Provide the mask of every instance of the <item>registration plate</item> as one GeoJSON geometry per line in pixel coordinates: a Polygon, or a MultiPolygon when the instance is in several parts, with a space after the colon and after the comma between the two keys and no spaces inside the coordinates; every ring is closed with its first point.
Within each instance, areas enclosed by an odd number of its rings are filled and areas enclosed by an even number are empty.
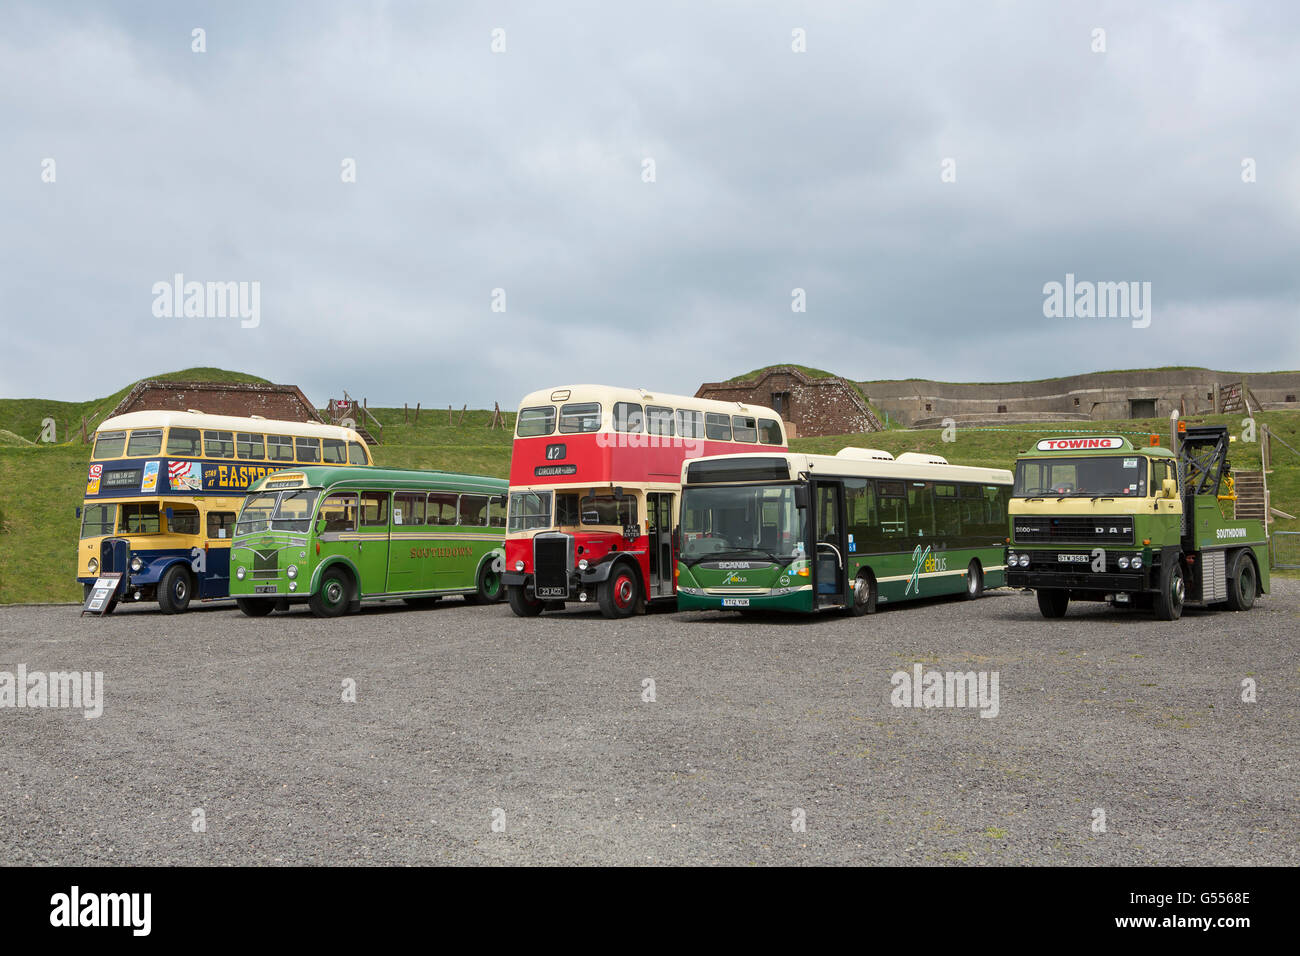
{"type": "Polygon", "coordinates": [[[566,587],[542,587],[535,589],[536,596],[540,598],[564,598],[568,596],[566,587]]]}
{"type": "Polygon", "coordinates": [[[259,594],[273,594],[277,593],[277,585],[271,584],[267,585],[254,585],[254,593],[259,594]]]}
{"type": "Polygon", "coordinates": [[[1090,560],[1090,556],[1085,554],[1058,554],[1057,558],[1058,562],[1073,563],[1086,563],[1090,560]]]}
{"type": "Polygon", "coordinates": [[[722,598],[722,607],[750,607],[750,598],[722,598]]]}

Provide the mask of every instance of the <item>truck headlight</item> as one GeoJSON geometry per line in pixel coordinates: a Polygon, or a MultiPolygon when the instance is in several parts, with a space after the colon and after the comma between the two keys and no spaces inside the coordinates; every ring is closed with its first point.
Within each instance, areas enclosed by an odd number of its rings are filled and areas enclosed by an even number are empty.
{"type": "Polygon", "coordinates": [[[241,581],[245,579],[246,574],[246,570],[244,566],[239,566],[236,571],[236,578],[241,581]]]}
{"type": "Polygon", "coordinates": [[[1132,569],[1137,570],[1143,566],[1143,559],[1141,555],[1135,555],[1131,560],[1130,565],[1132,569]]]}
{"type": "Polygon", "coordinates": [[[1028,554],[1021,554],[1018,559],[1018,563],[1020,567],[1029,567],[1030,559],[1028,554]]]}
{"type": "Polygon", "coordinates": [[[515,564],[515,570],[518,572],[523,572],[525,567],[525,562],[522,560],[517,560],[515,564]]]}
{"type": "Polygon", "coordinates": [[[1007,564],[1010,568],[1016,566],[1017,560],[1017,555],[1013,552],[1008,552],[1007,557],[1007,564]]]}
{"type": "Polygon", "coordinates": [[[297,567],[294,565],[290,565],[287,569],[286,574],[289,579],[294,579],[297,577],[298,571],[297,567]]]}
{"type": "Polygon", "coordinates": [[[1120,556],[1117,561],[1118,567],[1121,569],[1129,569],[1130,559],[1126,556],[1120,556]]]}
{"type": "Polygon", "coordinates": [[[589,563],[587,559],[584,558],[579,560],[578,565],[579,570],[585,571],[588,567],[589,563]]]}
{"type": "Polygon", "coordinates": [[[96,558],[92,557],[89,561],[87,567],[90,574],[93,575],[97,574],[99,567],[99,563],[96,558]]]}

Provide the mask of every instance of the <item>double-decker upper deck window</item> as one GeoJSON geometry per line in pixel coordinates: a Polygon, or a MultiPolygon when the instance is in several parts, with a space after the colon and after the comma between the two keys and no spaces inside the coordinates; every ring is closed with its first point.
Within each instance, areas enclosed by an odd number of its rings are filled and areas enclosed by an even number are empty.
{"type": "Polygon", "coordinates": [[[667,437],[672,437],[674,432],[673,409],[664,407],[646,406],[646,429],[648,434],[667,437]]]}
{"type": "Polygon", "coordinates": [[[675,415],[678,436],[684,438],[699,438],[704,437],[703,413],[697,411],[678,409],[675,415]]]}
{"type": "Polygon", "coordinates": [[[718,441],[730,441],[732,437],[731,419],[728,415],[717,413],[707,413],[705,419],[707,439],[718,441]]]}
{"type": "Polygon", "coordinates": [[[92,458],[97,459],[108,459],[122,457],[125,448],[126,436],[126,431],[117,431],[113,432],[101,432],[96,435],[92,458]]]}
{"type": "Polygon", "coordinates": [[[167,442],[167,454],[173,455],[198,456],[202,454],[201,447],[201,432],[197,429],[171,427],[168,433],[167,442]]]}
{"type": "Polygon", "coordinates": [[[238,433],[236,439],[236,447],[238,459],[259,461],[265,459],[265,450],[264,435],[255,433],[238,433]]]}
{"type": "Polygon", "coordinates": [[[601,421],[601,407],[599,403],[572,403],[561,406],[559,417],[559,433],[577,433],[594,432],[599,430],[601,421]]]}
{"type": "Polygon", "coordinates": [[[295,441],[297,461],[305,463],[316,463],[321,461],[321,439],[298,437],[295,441]]]}
{"type": "Polygon", "coordinates": [[[204,431],[204,452],[207,457],[222,458],[235,458],[233,432],[225,431],[204,431]]]}
{"type": "Polygon", "coordinates": [[[733,440],[740,442],[755,443],[758,439],[756,423],[754,418],[743,416],[732,416],[733,440]]]}
{"type": "Polygon", "coordinates": [[[521,409],[518,416],[516,433],[518,437],[532,437],[549,435],[554,432],[556,419],[556,410],[554,406],[542,406],[521,409]]]}
{"type": "Polygon", "coordinates": [[[327,463],[338,464],[347,464],[347,451],[346,442],[340,439],[328,439],[323,439],[323,454],[322,461],[327,463]]]}
{"type": "Polygon", "coordinates": [[[137,429],[132,431],[127,449],[127,457],[142,456],[150,456],[159,454],[162,449],[162,429],[137,429]]]}
{"type": "Polygon", "coordinates": [[[267,435],[267,456],[269,460],[274,461],[292,462],[294,457],[293,448],[293,440],[292,436],[274,435],[267,435]]]}
{"type": "Polygon", "coordinates": [[[348,442],[348,463],[354,465],[368,465],[370,462],[365,448],[363,444],[358,442],[348,442]]]}
{"type": "Polygon", "coordinates": [[[760,418],[758,421],[758,432],[759,440],[762,444],[777,445],[783,444],[782,434],[779,422],[772,419],[760,418]]]}
{"type": "Polygon", "coordinates": [[[639,433],[643,432],[643,423],[644,417],[641,405],[635,403],[619,402],[613,405],[613,421],[615,430],[622,432],[639,433]]]}

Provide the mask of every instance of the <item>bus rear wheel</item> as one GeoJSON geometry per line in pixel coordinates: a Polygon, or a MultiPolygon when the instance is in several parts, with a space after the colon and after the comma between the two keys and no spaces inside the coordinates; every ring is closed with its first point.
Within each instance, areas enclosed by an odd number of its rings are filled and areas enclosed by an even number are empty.
{"type": "Polygon", "coordinates": [[[1257,578],[1254,564],[1247,552],[1241,550],[1235,557],[1229,570],[1227,607],[1234,611],[1244,611],[1252,608],[1256,597],[1257,578]]]}
{"type": "Polygon", "coordinates": [[[346,572],[337,567],[328,569],[324,574],[319,588],[309,599],[309,605],[313,614],[318,617],[336,617],[346,613],[351,601],[351,579],[346,572]]]}
{"type": "Polygon", "coordinates": [[[971,560],[966,573],[966,586],[964,594],[965,599],[972,600],[981,597],[984,591],[984,577],[981,564],[978,560],[971,560]]]}
{"type": "Polygon", "coordinates": [[[500,574],[492,570],[490,562],[485,562],[480,568],[477,576],[475,592],[468,593],[464,596],[466,604],[495,604],[500,602],[505,596],[500,574]]]}
{"type": "Polygon", "coordinates": [[[165,571],[158,585],[157,593],[159,606],[162,612],[166,614],[182,613],[189,607],[192,590],[192,580],[187,569],[180,565],[173,565],[165,571]]]}
{"type": "Polygon", "coordinates": [[[637,611],[640,601],[640,583],[635,572],[624,565],[612,570],[608,579],[600,585],[598,595],[600,607],[603,615],[608,618],[622,618],[630,616],[637,611]]]}
{"type": "Polygon", "coordinates": [[[1154,595],[1153,606],[1154,616],[1159,620],[1170,621],[1179,620],[1183,611],[1185,596],[1185,577],[1180,560],[1175,560],[1162,567],[1160,575],[1160,590],[1154,595]]]}
{"type": "Polygon", "coordinates": [[[268,615],[274,610],[275,602],[271,600],[261,599],[237,598],[236,605],[245,616],[252,617],[263,617],[268,615]]]}
{"type": "Polygon", "coordinates": [[[1038,604],[1043,617],[1051,619],[1064,617],[1069,601],[1069,590],[1054,588],[1048,589],[1038,589],[1036,593],[1038,604]]]}
{"type": "Polygon", "coordinates": [[[511,609],[516,616],[523,617],[534,617],[541,614],[544,607],[543,602],[539,600],[522,586],[511,585],[507,589],[508,601],[511,609]]]}

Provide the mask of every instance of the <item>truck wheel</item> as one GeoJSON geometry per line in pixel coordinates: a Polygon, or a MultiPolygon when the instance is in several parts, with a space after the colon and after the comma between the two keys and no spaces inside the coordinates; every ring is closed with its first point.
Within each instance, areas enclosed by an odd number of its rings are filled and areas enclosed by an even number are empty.
{"type": "Polygon", "coordinates": [[[309,605],[313,614],[318,617],[327,618],[340,616],[346,613],[351,603],[352,593],[352,585],[350,576],[338,566],[326,570],[323,574],[319,589],[309,597],[309,605]]]}
{"type": "Polygon", "coordinates": [[[245,616],[252,617],[261,617],[269,615],[274,609],[274,601],[265,599],[236,598],[236,605],[245,616]]]}
{"type": "Polygon", "coordinates": [[[851,616],[860,616],[876,612],[876,582],[870,573],[865,572],[855,579],[850,595],[851,599],[846,609],[851,616]]]}
{"type": "Polygon", "coordinates": [[[534,617],[540,615],[544,608],[543,602],[539,600],[534,596],[529,594],[523,586],[512,585],[507,588],[507,597],[511,609],[516,616],[523,617],[534,617]]]}
{"type": "Polygon", "coordinates": [[[164,572],[157,589],[159,608],[165,614],[182,613],[188,608],[192,591],[192,580],[187,570],[182,565],[173,565],[164,572]]]}
{"type": "Polygon", "coordinates": [[[630,616],[637,611],[640,600],[640,584],[636,573],[624,563],[611,571],[609,578],[599,586],[599,603],[603,615],[608,618],[621,618],[630,616]]]}
{"type": "Polygon", "coordinates": [[[505,593],[500,574],[492,570],[489,562],[484,562],[479,570],[476,581],[476,591],[468,594],[464,595],[465,603],[474,605],[498,603],[505,597],[505,593]]]}
{"type": "Polygon", "coordinates": [[[972,560],[967,570],[966,577],[966,589],[964,595],[965,599],[972,600],[981,597],[984,591],[984,578],[982,568],[978,560],[972,560]]]}
{"type": "Polygon", "coordinates": [[[1184,573],[1180,561],[1176,560],[1162,567],[1160,578],[1160,590],[1154,595],[1153,608],[1155,619],[1169,621],[1179,620],[1184,606],[1186,590],[1184,573]]]}
{"type": "Polygon", "coordinates": [[[1053,588],[1051,589],[1038,589],[1036,593],[1038,604],[1043,617],[1053,619],[1064,617],[1069,601],[1069,590],[1053,588]]]}
{"type": "Polygon", "coordinates": [[[1227,607],[1234,611],[1244,611],[1252,608],[1256,597],[1257,578],[1254,564],[1247,551],[1239,551],[1233,560],[1228,575],[1228,594],[1227,607]]]}

